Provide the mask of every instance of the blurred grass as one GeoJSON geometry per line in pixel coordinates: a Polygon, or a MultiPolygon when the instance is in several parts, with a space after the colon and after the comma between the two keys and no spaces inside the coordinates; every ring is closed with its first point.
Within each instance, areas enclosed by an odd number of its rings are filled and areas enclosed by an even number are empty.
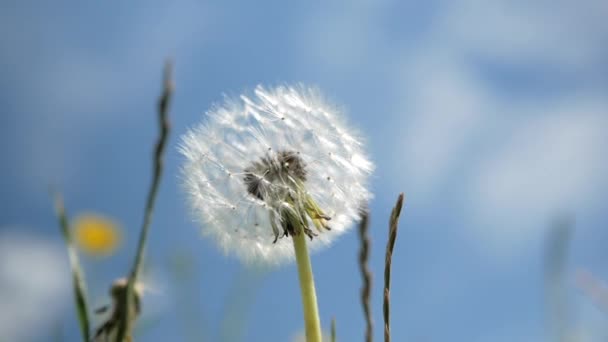
{"type": "Polygon", "coordinates": [[[233,280],[232,285],[225,299],[224,310],[220,327],[220,341],[225,342],[236,342],[244,340],[245,330],[249,314],[249,309],[256,296],[257,291],[265,277],[267,270],[252,268],[250,269],[244,268],[237,274],[236,279],[233,280]]]}
{"type": "Polygon", "coordinates": [[[570,334],[571,334],[572,312],[568,299],[568,294],[566,281],[567,269],[567,260],[569,252],[569,246],[573,229],[573,220],[568,217],[561,217],[554,220],[548,231],[545,249],[544,264],[544,271],[548,327],[551,335],[555,341],[562,342],[571,341],[570,334]]]}
{"type": "Polygon", "coordinates": [[[62,234],[65,241],[68,253],[72,276],[74,294],[78,319],[83,341],[86,342],[90,341],[90,329],[89,308],[86,295],[87,291],[86,282],[84,278],[84,273],[81,267],[76,249],[75,248],[68,221],[62,198],[59,194],[55,194],[55,208],[62,234]]]}
{"type": "Polygon", "coordinates": [[[182,330],[182,340],[187,342],[204,341],[210,341],[209,334],[209,326],[202,307],[202,299],[199,292],[204,290],[201,281],[201,267],[200,263],[191,252],[180,251],[171,255],[167,262],[170,279],[175,290],[175,301],[176,314],[182,330]]]}
{"type": "Polygon", "coordinates": [[[204,290],[204,286],[200,283],[201,275],[201,268],[200,263],[192,253],[184,251],[171,255],[168,261],[168,269],[175,288],[178,320],[182,326],[183,341],[197,342],[204,341],[236,342],[245,340],[246,327],[249,320],[249,310],[256,297],[256,293],[264,279],[268,271],[254,268],[250,269],[244,268],[239,271],[233,280],[224,300],[220,323],[218,327],[212,331],[202,308],[204,304],[199,292],[204,290]],[[219,337],[213,339],[214,334],[219,337]]]}
{"type": "Polygon", "coordinates": [[[331,332],[330,330],[331,338],[331,342],[336,342],[336,321],[334,316],[331,321],[331,332]]]}

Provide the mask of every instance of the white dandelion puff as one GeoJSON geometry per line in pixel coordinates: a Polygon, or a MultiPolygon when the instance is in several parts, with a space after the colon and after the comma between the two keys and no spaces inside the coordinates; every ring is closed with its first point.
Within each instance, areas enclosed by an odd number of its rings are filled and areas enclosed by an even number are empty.
{"type": "Polygon", "coordinates": [[[311,238],[309,247],[313,250],[330,243],[348,229],[359,217],[359,207],[372,196],[367,187],[367,180],[374,167],[364,151],[362,142],[355,131],[345,123],[340,110],[327,102],[316,88],[281,86],[270,90],[259,85],[251,95],[243,95],[238,98],[226,98],[222,105],[216,106],[206,113],[206,120],[183,135],[180,150],[186,159],[182,169],[184,188],[195,217],[202,225],[203,235],[213,237],[226,253],[235,255],[247,263],[279,264],[295,257],[291,239],[282,238],[300,232],[298,227],[311,238]]]}

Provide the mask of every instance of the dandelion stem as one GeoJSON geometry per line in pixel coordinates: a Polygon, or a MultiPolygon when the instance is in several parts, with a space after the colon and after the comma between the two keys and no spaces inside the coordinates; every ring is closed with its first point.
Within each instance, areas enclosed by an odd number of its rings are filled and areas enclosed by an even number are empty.
{"type": "Polygon", "coordinates": [[[315,287],[310,259],[306,242],[306,236],[303,232],[292,236],[296,256],[302,299],[305,322],[306,342],[322,342],[320,323],[315,287]]]}

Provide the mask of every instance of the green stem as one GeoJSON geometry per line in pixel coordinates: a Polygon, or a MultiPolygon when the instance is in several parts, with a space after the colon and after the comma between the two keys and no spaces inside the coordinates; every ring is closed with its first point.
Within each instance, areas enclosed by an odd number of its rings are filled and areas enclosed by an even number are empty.
{"type": "Polygon", "coordinates": [[[130,334],[132,330],[131,321],[128,314],[133,311],[132,307],[136,306],[134,286],[141,274],[147,238],[152,217],[157,193],[159,186],[164,164],[163,160],[163,156],[169,132],[168,111],[170,102],[174,88],[172,79],[173,75],[172,63],[168,60],[165,65],[164,76],[164,84],[163,91],[159,100],[158,106],[160,130],[160,134],[155,147],[153,162],[153,174],[152,181],[146,202],[143,222],[139,237],[134,263],[127,282],[126,289],[119,299],[120,305],[124,307],[124,314],[118,319],[118,331],[116,341],[122,342],[126,340],[131,340],[130,334]]]}
{"type": "Polygon", "coordinates": [[[306,235],[302,233],[292,236],[296,256],[302,299],[305,322],[306,342],[322,342],[322,339],[315,288],[310,259],[306,242],[306,235]]]}
{"type": "Polygon", "coordinates": [[[55,194],[55,203],[56,211],[59,221],[61,230],[67,247],[69,260],[72,274],[73,286],[76,304],[77,314],[79,320],[83,341],[86,342],[90,341],[90,322],[86,291],[87,293],[87,286],[84,277],[84,272],[80,265],[78,254],[74,246],[73,240],[69,226],[68,220],[61,196],[59,194],[55,194]]]}

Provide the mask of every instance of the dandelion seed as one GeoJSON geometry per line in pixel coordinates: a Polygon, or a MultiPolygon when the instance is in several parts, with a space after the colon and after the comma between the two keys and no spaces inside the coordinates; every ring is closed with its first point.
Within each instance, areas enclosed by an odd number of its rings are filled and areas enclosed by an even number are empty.
{"type": "Polygon", "coordinates": [[[314,250],[330,243],[348,229],[359,218],[358,207],[371,197],[366,181],[373,168],[363,148],[362,142],[355,131],[346,125],[338,108],[326,102],[317,88],[281,86],[270,90],[259,85],[251,95],[242,95],[238,99],[227,98],[224,103],[211,109],[207,114],[206,121],[193,128],[183,136],[180,151],[186,158],[182,171],[184,187],[196,219],[201,222],[203,234],[214,238],[226,253],[233,254],[248,263],[279,264],[294,258],[294,251],[290,236],[302,233],[310,238],[309,247],[314,250]]]}
{"type": "Polygon", "coordinates": [[[84,214],[77,217],[74,222],[73,226],[75,241],[78,247],[83,251],[94,256],[108,256],[114,253],[120,244],[121,240],[121,234],[118,225],[111,220],[95,214],[84,214]]]}

